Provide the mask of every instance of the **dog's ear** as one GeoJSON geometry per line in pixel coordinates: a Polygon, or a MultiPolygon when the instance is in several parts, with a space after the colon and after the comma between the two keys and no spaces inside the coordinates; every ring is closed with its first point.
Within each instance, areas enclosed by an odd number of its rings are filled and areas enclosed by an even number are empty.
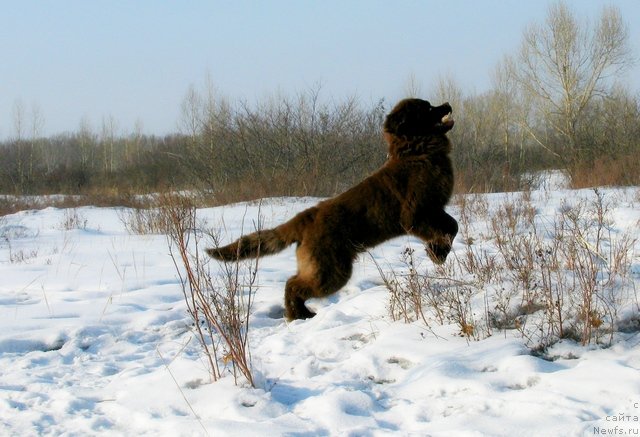
{"type": "Polygon", "coordinates": [[[406,125],[406,120],[403,114],[401,112],[403,111],[394,111],[386,116],[383,128],[386,132],[398,135],[401,133],[403,125],[406,125]]]}
{"type": "Polygon", "coordinates": [[[406,134],[406,131],[409,125],[409,119],[414,111],[412,100],[406,99],[397,104],[387,116],[385,120],[384,127],[385,131],[397,135],[401,135],[406,134]]]}
{"type": "Polygon", "coordinates": [[[410,99],[405,99],[398,103],[394,108],[387,116],[385,120],[384,127],[385,131],[397,135],[406,135],[410,136],[416,133],[415,130],[421,124],[420,120],[424,119],[431,107],[430,103],[425,100],[412,98],[410,99]]]}

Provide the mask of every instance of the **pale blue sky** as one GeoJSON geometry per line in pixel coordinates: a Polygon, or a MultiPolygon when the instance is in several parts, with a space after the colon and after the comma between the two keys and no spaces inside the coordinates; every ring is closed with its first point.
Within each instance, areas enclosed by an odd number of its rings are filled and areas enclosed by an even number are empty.
{"type": "MultiPolygon", "coordinates": [[[[0,139],[14,136],[12,113],[15,102],[22,102],[27,125],[34,105],[43,114],[45,135],[77,130],[81,119],[86,117],[97,131],[103,117],[114,116],[120,133],[128,133],[139,119],[145,133],[162,134],[176,131],[181,102],[190,84],[200,87],[208,73],[220,92],[232,99],[260,100],[278,91],[293,94],[321,83],[324,97],[339,99],[356,94],[365,105],[383,98],[390,104],[403,95],[409,76],[413,75],[427,93],[439,75],[452,75],[465,89],[481,91],[489,86],[491,71],[504,54],[515,52],[526,24],[543,21],[549,1],[501,0],[432,1],[294,0],[257,1],[63,0],[54,1],[0,0],[0,139]]],[[[635,57],[640,56],[640,0],[597,1],[593,0],[572,0],[567,3],[581,16],[594,18],[606,4],[618,5],[628,25],[635,57]]],[[[637,64],[627,75],[633,91],[640,89],[640,68],[637,64]]]]}

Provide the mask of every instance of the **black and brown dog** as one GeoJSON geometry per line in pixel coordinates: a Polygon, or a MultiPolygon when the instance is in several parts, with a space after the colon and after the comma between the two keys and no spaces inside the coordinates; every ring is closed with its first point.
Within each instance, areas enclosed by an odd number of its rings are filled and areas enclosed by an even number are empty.
{"type": "Polygon", "coordinates": [[[451,116],[452,108],[448,103],[434,107],[427,101],[419,99],[406,99],[399,102],[387,116],[384,123],[384,135],[389,147],[389,158],[380,169],[349,190],[304,211],[276,228],[252,233],[224,247],[207,249],[208,254],[217,259],[228,261],[277,253],[293,243],[297,244],[297,273],[287,281],[285,291],[285,315],[288,320],[309,318],[316,315],[305,306],[306,299],[328,296],[344,286],[352,274],[352,265],[358,253],[392,238],[405,234],[417,236],[426,243],[429,256],[435,263],[443,263],[451,249],[451,245],[458,229],[457,221],[443,210],[452,195],[454,181],[452,165],[449,156],[451,145],[445,134],[455,125],[451,116]]]}

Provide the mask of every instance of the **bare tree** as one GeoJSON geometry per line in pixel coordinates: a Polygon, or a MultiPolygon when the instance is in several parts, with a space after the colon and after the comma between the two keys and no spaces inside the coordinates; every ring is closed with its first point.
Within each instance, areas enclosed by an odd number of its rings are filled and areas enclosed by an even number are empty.
{"type": "Polygon", "coordinates": [[[138,118],[135,122],[132,132],[124,142],[123,161],[125,166],[131,166],[134,162],[138,162],[140,161],[143,136],[143,124],[142,120],[138,118]]]}
{"type": "Polygon", "coordinates": [[[113,114],[102,118],[101,133],[101,141],[103,149],[103,169],[105,174],[113,172],[115,165],[114,163],[115,159],[115,145],[117,134],[116,132],[117,128],[117,123],[113,114]]]}
{"type": "Polygon", "coordinates": [[[33,178],[34,170],[36,163],[36,152],[43,156],[45,152],[43,140],[41,142],[45,121],[44,116],[40,107],[37,103],[33,102],[31,108],[31,137],[29,147],[29,161],[28,174],[30,179],[33,178]]]}
{"type": "Polygon", "coordinates": [[[421,83],[419,79],[417,79],[416,75],[412,72],[407,78],[404,85],[404,93],[406,97],[411,98],[424,98],[423,93],[423,88],[421,83]]]}
{"type": "Polygon", "coordinates": [[[197,138],[200,131],[202,107],[202,98],[196,89],[194,85],[190,85],[184,98],[181,104],[181,117],[179,121],[179,131],[190,138],[192,141],[196,141],[197,138]]]}
{"type": "Polygon", "coordinates": [[[190,85],[181,104],[181,116],[179,122],[179,130],[186,138],[185,153],[176,156],[195,180],[210,188],[217,186],[217,167],[218,163],[211,152],[214,143],[211,125],[215,117],[215,107],[213,100],[212,88],[208,88],[209,93],[204,98],[194,85],[190,85]]]}
{"type": "Polygon", "coordinates": [[[23,138],[25,133],[25,111],[23,102],[20,100],[15,100],[13,105],[12,112],[12,118],[16,141],[20,142],[23,138]]]}
{"type": "Polygon", "coordinates": [[[516,57],[507,63],[513,70],[513,76],[526,99],[530,99],[535,112],[534,116],[522,120],[523,126],[538,144],[550,150],[554,148],[551,143],[555,140],[563,145],[553,152],[566,162],[579,156],[579,132],[587,108],[596,99],[608,95],[618,74],[631,64],[628,30],[618,9],[612,6],[604,8],[596,23],[580,22],[564,2],[559,2],[550,6],[544,23],[531,25],[525,30],[520,50],[516,57]],[[546,129],[550,128],[555,137],[549,136],[536,127],[536,123],[542,124],[546,129]]]}
{"type": "Polygon", "coordinates": [[[97,143],[95,134],[93,133],[91,123],[87,117],[83,117],[80,121],[78,130],[79,150],[80,148],[78,157],[80,162],[80,167],[83,171],[88,170],[90,166],[94,165],[93,160],[96,143],[97,143]]]}
{"type": "Polygon", "coordinates": [[[25,133],[25,111],[24,106],[21,100],[16,100],[13,105],[12,112],[13,123],[15,134],[16,160],[17,178],[14,183],[19,190],[23,190],[26,177],[26,161],[23,141],[25,133]]]}

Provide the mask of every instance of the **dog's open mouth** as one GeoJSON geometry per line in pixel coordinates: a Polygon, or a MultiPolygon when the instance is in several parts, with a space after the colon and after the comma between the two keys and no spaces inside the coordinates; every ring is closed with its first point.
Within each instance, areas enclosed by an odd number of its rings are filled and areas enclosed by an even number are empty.
{"type": "Polygon", "coordinates": [[[447,130],[450,130],[453,126],[455,122],[452,115],[452,112],[450,111],[442,117],[441,122],[440,120],[440,125],[447,130]]]}

